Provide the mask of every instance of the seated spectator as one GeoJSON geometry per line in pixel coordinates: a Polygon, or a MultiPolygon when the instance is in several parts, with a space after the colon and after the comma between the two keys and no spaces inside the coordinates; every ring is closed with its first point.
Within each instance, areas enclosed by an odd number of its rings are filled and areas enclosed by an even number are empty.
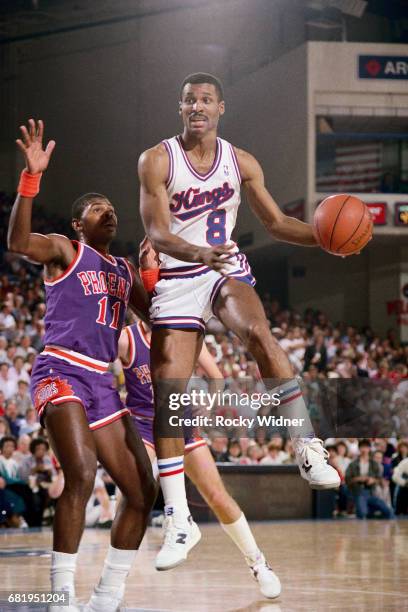
{"type": "Polygon", "coordinates": [[[105,485],[99,473],[97,472],[93,491],[87,503],[85,515],[85,523],[87,527],[110,527],[114,517],[114,511],[105,485]]]}
{"type": "Polygon", "coordinates": [[[365,438],[359,441],[359,450],[360,454],[358,458],[351,462],[346,472],[346,483],[354,499],[357,517],[361,519],[372,517],[376,512],[380,512],[383,517],[389,519],[395,517],[392,508],[375,495],[375,486],[381,482],[381,471],[378,464],[374,460],[370,458],[371,442],[365,438]]]}
{"type": "Polygon", "coordinates": [[[388,506],[392,506],[390,491],[390,483],[389,479],[391,476],[391,471],[389,470],[390,477],[387,479],[385,472],[385,468],[390,468],[391,466],[384,463],[384,456],[382,451],[376,450],[373,454],[373,460],[378,463],[381,473],[381,477],[380,482],[376,485],[374,490],[374,494],[385,502],[388,506]]]}
{"type": "Polygon", "coordinates": [[[18,438],[20,434],[21,418],[19,417],[16,402],[12,400],[8,400],[6,406],[6,412],[5,416],[8,422],[10,429],[12,435],[16,438],[18,438]]]}
{"type": "Polygon", "coordinates": [[[0,417],[2,417],[5,415],[6,403],[5,397],[3,391],[0,391],[0,417]]]}
{"type": "MultiPolygon", "coordinates": [[[[32,354],[36,355],[38,351],[32,346],[33,340],[29,335],[26,334],[22,337],[16,352],[17,356],[21,356],[23,359],[23,361],[26,360],[29,355],[32,354]]],[[[36,330],[41,330],[44,334],[44,323],[41,321],[37,321],[37,325],[36,330]]],[[[42,347],[42,345],[39,346],[42,347]]]]}
{"type": "Polygon", "coordinates": [[[228,447],[227,449],[228,442],[228,438],[220,432],[213,432],[210,437],[211,443],[210,447],[210,451],[213,457],[216,462],[228,462],[228,447]]]}
{"type": "Polygon", "coordinates": [[[286,457],[284,461],[284,464],[296,464],[297,462],[292,440],[289,437],[285,442],[283,450],[285,453],[286,457]]]}
{"type": "MultiPolygon", "coordinates": [[[[13,458],[13,454],[17,447],[16,439],[12,436],[4,436],[0,442],[0,471],[1,487],[3,492],[2,497],[2,503],[12,510],[11,514],[19,517],[26,514],[29,510],[26,505],[25,500],[27,491],[24,491],[24,484],[19,475],[19,468],[18,464],[13,458]]],[[[22,527],[25,523],[20,523],[22,527]]]]}
{"type": "Polygon", "coordinates": [[[392,458],[392,467],[394,468],[404,459],[408,457],[408,441],[403,441],[398,442],[397,448],[397,452],[392,458]]]}
{"type": "Polygon", "coordinates": [[[304,371],[309,371],[309,367],[312,365],[317,368],[318,372],[322,372],[326,369],[327,363],[327,351],[326,351],[324,335],[319,332],[315,336],[311,344],[306,348],[304,356],[304,371]]]}
{"type": "Polygon", "coordinates": [[[29,391],[29,384],[24,380],[19,380],[17,384],[17,393],[10,399],[16,403],[18,414],[23,417],[32,406],[31,397],[29,391]]]}
{"type": "Polygon", "coordinates": [[[29,408],[26,413],[25,418],[21,421],[20,428],[20,435],[25,434],[31,435],[36,433],[41,429],[41,425],[38,419],[37,414],[34,408],[29,408]]]}
{"type": "Polygon", "coordinates": [[[279,443],[273,440],[267,445],[267,453],[260,461],[260,465],[282,465],[287,457],[284,451],[282,451],[279,443]]]}
{"type": "Polygon", "coordinates": [[[33,514],[35,514],[36,525],[41,526],[44,509],[47,505],[49,500],[48,495],[48,488],[57,475],[50,457],[48,454],[49,448],[48,442],[43,438],[38,437],[31,441],[30,446],[30,456],[25,458],[20,467],[19,473],[22,480],[29,483],[29,486],[32,492],[33,506],[33,514]]]}
{"type": "Polygon", "coordinates": [[[3,437],[12,435],[11,434],[10,429],[7,419],[1,416],[0,419],[0,442],[3,437]]]}
{"type": "Polygon", "coordinates": [[[228,448],[228,462],[238,464],[242,454],[240,445],[239,440],[233,439],[229,441],[228,448]]]}
{"type": "Polygon", "coordinates": [[[6,361],[7,355],[7,351],[6,353],[7,347],[7,340],[5,336],[4,335],[0,335],[0,363],[2,363],[6,361]]]}
{"type": "Polygon", "coordinates": [[[0,476],[0,528],[7,527],[18,527],[22,526],[20,517],[17,513],[14,504],[9,500],[7,495],[6,488],[7,484],[4,478],[0,476]]]}
{"type": "MultiPolygon", "coordinates": [[[[346,469],[344,469],[345,461],[346,457],[339,455],[338,450],[339,445],[326,443],[326,449],[329,453],[328,463],[338,471],[341,481],[337,494],[336,504],[337,506],[336,512],[338,516],[346,516],[349,504],[350,497],[350,493],[345,481],[346,469]]],[[[342,452],[346,448],[344,443],[340,447],[342,452]]],[[[351,460],[348,460],[347,468],[351,460]]]]}
{"type": "Polygon", "coordinates": [[[0,332],[5,334],[6,338],[10,338],[12,333],[16,326],[16,321],[12,314],[13,309],[10,303],[5,302],[0,309],[0,332]]]}
{"type": "Polygon", "coordinates": [[[394,498],[395,512],[397,515],[402,514],[408,514],[408,457],[398,463],[393,472],[392,479],[395,484],[394,498]]]}
{"type": "Polygon", "coordinates": [[[338,467],[344,476],[348,467],[351,462],[351,460],[348,454],[348,449],[346,444],[343,440],[336,443],[337,459],[337,463],[338,467]]]}
{"type": "Polygon", "coordinates": [[[246,456],[241,457],[239,464],[242,465],[258,465],[263,456],[263,452],[261,448],[255,441],[251,441],[248,446],[246,456]]]}
{"type": "Polygon", "coordinates": [[[30,448],[31,440],[30,436],[26,434],[21,434],[17,441],[17,450],[13,453],[13,457],[17,462],[20,467],[24,459],[31,456],[30,448]]]}
{"type": "Polygon", "coordinates": [[[23,357],[17,354],[13,360],[13,366],[10,368],[9,373],[10,378],[14,379],[17,386],[19,380],[24,380],[29,386],[30,382],[30,377],[24,367],[24,361],[23,357]]]}
{"type": "Polygon", "coordinates": [[[255,440],[261,448],[262,448],[266,449],[267,443],[267,432],[265,427],[261,426],[256,429],[255,436],[255,440]]]}
{"type": "Polygon", "coordinates": [[[6,362],[0,363],[0,391],[2,391],[6,400],[10,399],[17,391],[17,386],[16,382],[13,377],[10,376],[10,365],[6,362]]]}
{"type": "Polygon", "coordinates": [[[357,438],[347,438],[345,441],[348,450],[347,454],[352,460],[359,456],[359,442],[357,438]]]}

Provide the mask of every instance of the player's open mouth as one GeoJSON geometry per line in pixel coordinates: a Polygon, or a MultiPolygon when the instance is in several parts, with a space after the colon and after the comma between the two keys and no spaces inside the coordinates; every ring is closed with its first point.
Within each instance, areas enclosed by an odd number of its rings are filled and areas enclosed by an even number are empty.
{"type": "Polygon", "coordinates": [[[195,116],[197,117],[190,117],[190,122],[193,123],[201,123],[207,121],[206,117],[199,117],[195,116]]]}

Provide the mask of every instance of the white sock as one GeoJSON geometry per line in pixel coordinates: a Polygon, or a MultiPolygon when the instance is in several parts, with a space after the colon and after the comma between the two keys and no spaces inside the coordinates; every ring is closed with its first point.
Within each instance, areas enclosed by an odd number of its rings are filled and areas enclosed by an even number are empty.
{"type": "Polygon", "coordinates": [[[221,523],[221,526],[233,541],[245,557],[249,564],[254,564],[262,555],[257,545],[251,530],[244,514],[242,513],[239,519],[233,523],[229,524],[221,523]]]}
{"type": "Polygon", "coordinates": [[[297,379],[293,379],[287,381],[269,392],[279,394],[280,398],[280,404],[277,408],[278,415],[284,418],[304,420],[299,426],[292,425],[287,427],[291,439],[296,440],[302,440],[307,442],[315,437],[313,427],[303,395],[297,379]]]}
{"type": "Polygon", "coordinates": [[[190,514],[188,507],[185,488],[184,467],[184,455],[180,456],[162,459],[158,459],[158,467],[160,479],[160,484],[162,489],[165,505],[167,507],[175,509],[183,513],[190,514]]]}
{"type": "Polygon", "coordinates": [[[137,550],[131,550],[117,549],[111,546],[110,545],[105,561],[101,577],[98,586],[105,590],[118,590],[125,581],[136,556],[137,550]]]}
{"type": "Polygon", "coordinates": [[[71,554],[62,552],[52,551],[51,562],[51,569],[50,573],[51,577],[51,583],[52,591],[59,591],[63,589],[67,589],[71,597],[75,598],[75,587],[74,582],[77,558],[77,553],[71,554]]]}

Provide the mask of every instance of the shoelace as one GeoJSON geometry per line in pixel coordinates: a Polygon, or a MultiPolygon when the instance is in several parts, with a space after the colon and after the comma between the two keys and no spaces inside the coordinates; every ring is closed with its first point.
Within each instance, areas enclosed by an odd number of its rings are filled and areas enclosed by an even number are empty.
{"type": "Polygon", "coordinates": [[[311,455],[312,452],[316,453],[321,456],[321,457],[325,462],[329,456],[328,451],[324,448],[322,440],[317,438],[313,438],[310,443],[304,445],[299,449],[299,453],[302,457],[302,458],[306,463],[310,463],[310,460],[313,455],[311,455]]]}

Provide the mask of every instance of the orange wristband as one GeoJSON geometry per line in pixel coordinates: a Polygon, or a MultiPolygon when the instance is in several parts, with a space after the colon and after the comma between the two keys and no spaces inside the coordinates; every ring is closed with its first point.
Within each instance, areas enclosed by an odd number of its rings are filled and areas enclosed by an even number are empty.
{"type": "Polygon", "coordinates": [[[17,191],[22,197],[33,198],[39,193],[40,181],[42,176],[42,172],[35,174],[30,174],[25,168],[21,174],[19,183],[17,191]]]}
{"type": "Polygon", "coordinates": [[[155,286],[159,279],[159,273],[160,269],[158,267],[151,269],[146,269],[144,270],[140,269],[140,274],[143,284],[145,288],[148,293],[152,292],[155,286]]]}

